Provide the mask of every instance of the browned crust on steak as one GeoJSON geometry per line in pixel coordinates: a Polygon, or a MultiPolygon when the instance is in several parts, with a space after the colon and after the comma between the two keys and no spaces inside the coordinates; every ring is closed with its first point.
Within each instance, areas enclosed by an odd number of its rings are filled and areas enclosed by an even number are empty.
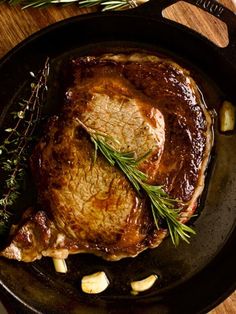
{"type": "Polygon", "coordinates": [[[116,149],[122,151],[133,150],[139,157],[151,148],[152,152],[148,159],[140,165],[140,169],[148,174],[150,183],[160,185],[173,197],[183,201],[182,222],[187,222],[196,209],[198,200],[204,187],[205,173],[212,144],[211,119],[197,86],[187,71],[172,61],[144,54],[134,54],[130,55],[106,55],[99,57],[82,57],[74,61],[75,84],[66,92],[69,103],[64,108],[60,117],[53,117],[48,125],[48,133],[38,144],[32,157],[32,169],[38,185],[39,199],[43,210],[34,215],[14,233],[12,242],[0,255],[25,261],[29,261],[46,256],[65,258],[70,254],[82,252],[90,252],[109,260],[117,260],[124,257],[135,256],[145,249],[158,246],[166,235],[166,230],[156,230],[147,201],[137,196],[131,185],[119,170],[110,166],[103,157],[99,156],[96,165],[92,165],[94,148],[86,134],[77,126],[74,117],[78,117],[88,126],[119,140],[116,149]],[[95,187],[97,182],[92,180],[97,174],[99,186],[108,186],[107,193],[97,191],[92,193],[95,197],[83,200],[89,187],[95,187]],[[136,130],[130,141],[128,135],[134,131],[131,126],[121,135],[121,130],[130,125],[136,130]],[[75,202],[77,193],[76,187],[85,189],[75,202]],[[100,103],[107,103],[108,109],[104,111],[100,103]],[[124,120],[130,111],[130,119],[124,120]],[[111,107],[111,118],[107,113],[111,107]],[[163,117],[165,122],[165,134],[163,135],[164,126],[163,117]],[[117,105],[120,109],[114,114],[117,105]],[[120,115],[124,109],[125,116],[120,115]],[[142,133],[140,125],[144,126],[142,133]],[[139,109],[132,112],[134,107],[139,109]],[[121,103],[126,107],[119,107],[121,103]],[[78,168],[75,172],[75,163],[78,168]],[[37,238],[34,234],[37,229],[37,238]],[[84,204],[80,209],[80,204],[84,204]],[[137,138],[141,139],[138,143],[137,138]]]}

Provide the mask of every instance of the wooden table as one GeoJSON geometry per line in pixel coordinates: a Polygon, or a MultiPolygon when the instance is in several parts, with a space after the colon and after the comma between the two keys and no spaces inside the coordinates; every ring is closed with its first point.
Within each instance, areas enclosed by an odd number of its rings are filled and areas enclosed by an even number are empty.
{"type": "MultiPolygon", "coordinates": [[[[11,7],[7,4],[0,4],[0,58],[18,43],[31,34],[44,27],[57,21],[80,14],[91,12],[93,9],[80,9],[75,5],[62,8],[51,7],[46,9],[30,9],[22,11],[19,7],[11,7]]],[[[219,45],[224,45],[227,41],[226,27],[216,19],[212,17],[209,18],[208,13],[203,12],[184,3],[178,3],[172,8],[168,8],[165,13],[165,16],[171,19],[176,20],[203,33],[208,37],[215,41],[219,45]]],[[[236,314],[236,291],[231,296],[215,309],[210,312],[212,314],[236,314]]],[[[221,0],[220,2],[232,10],[236,12],[235,0],[221,0]]]]}

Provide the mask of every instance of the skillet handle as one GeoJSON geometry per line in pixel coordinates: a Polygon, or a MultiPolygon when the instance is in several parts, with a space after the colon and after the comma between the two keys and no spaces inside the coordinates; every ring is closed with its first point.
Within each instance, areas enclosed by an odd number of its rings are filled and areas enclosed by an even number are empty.
{"type": "Polygon", "coordinates": [[[149,0],[148,2],[140,6],[134,10],[138,11],[139,10],[142,15],[144,15],[162,20],[164,19],[162,15],[162,11],[166,8],[180,1],[185,1],[183,2],[189,3],[206,11],[217,18],[226,23],[228,29],[229,43],[227,47],[223,48],[216,46],[225,56],[229,60],[236,66],[236,15],[230,10],[216,1],[214,0],[149,0]]]}

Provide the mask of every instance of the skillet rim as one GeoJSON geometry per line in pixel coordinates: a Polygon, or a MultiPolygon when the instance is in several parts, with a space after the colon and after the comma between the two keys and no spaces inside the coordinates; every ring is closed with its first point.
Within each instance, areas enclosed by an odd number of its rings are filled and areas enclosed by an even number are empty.
{"type": "MultiPolygon", "coordinates": [[[[75,23],[79,20],[84,20],[93,19],[97,17],[101,18],[105,16],[114,16],[131,15],[140,19],[142,19],[142,16],[128,13],[122,14],[119,12],[110,12],[108,13],[92,13],[87,15],[74,17],[66,19],[67,20],[60,21],[45,28],[33,34],[19,43],[16,47],[9,51],[6,55],[1,58],[0,63],[0,71],[4,65],[9,59],[13,58],[15,54],[30,43],[35,40],[51,31],[64,26],[66,24],[71,23],[75,23]]],[[[202,313],[206,310],[212,309],[212,306],[216,306],[221,302],[235,290],[236,286],[236,280],[227,292],[223,295],[222,295],[213,303],[199,312],[197,313],[202,313]]],[[[207,40],[206,38],[199,34],[181,25],[177,24],[179,29],[186,31],[191,34],[193,34],[201,39],[208,42],[208,44],[215,48],[215,45],[207,40]]],[[[170,24],[174,24],[166,19],[165,23],[170,24]]],[[[4,286],[0,280],[1,288],[4,286]]],[[[27,305],[21,300],[20,302],[24,305],[27,305]]],[[[148,19],[144,15],[143,20],[148,19]]],[[[151,19],[157,20],[155,17],[151,19]]],[[[11,295],[15,298],[14,294],[11,295]]],[[[225,248],[223,246],[222,250],[225,248]]],[[[231,233],[230,239],[232,235],[231,233]]]]}

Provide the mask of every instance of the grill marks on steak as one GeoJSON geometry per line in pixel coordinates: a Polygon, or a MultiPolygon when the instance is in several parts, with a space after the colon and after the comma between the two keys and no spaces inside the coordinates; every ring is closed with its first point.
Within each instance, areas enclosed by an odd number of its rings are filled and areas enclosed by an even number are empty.
{"type": "Polygon", "coordinates": [[[110,260],[117,260],[124,257],[136,255],[147,247],[157,247],[166,235],[166,230],[156,230],[147,201],[137,196],[131,185],[122,173],[117,168],[110,166],[101,154],[94,165],[94,146],[76,120],[76,116],[87,126],[118,140],[109,142],[119,151],[135,151],[137,158],[152,150],[146,161],[140,164],[140,169],[148,174],[150,183],[163,185],[165,190],[173,197],[177,197],[186,203],[182,211],[182,221],[186,222],[196,209],[198,199],[204,187],[204,174],[211,149],[211,119],[203,103],[195,82],[189,77],[189,73],[173,62],[144,54],[110,55],[98,57],[82,57],[74,61],[74,84],[67,92],[68,103],[59,117],[54,117],[49,121],[46,136],[41,139],[32,156],[32,169],[38,188],[40,205],[44,210],[34,214],[28,214],[28,219],[13,232],[13,241],[1,254],[7,257],[25,261],[30,261],[45,256],[65,258],[70,254],[81,252],[91,252],[110,260]]]}

